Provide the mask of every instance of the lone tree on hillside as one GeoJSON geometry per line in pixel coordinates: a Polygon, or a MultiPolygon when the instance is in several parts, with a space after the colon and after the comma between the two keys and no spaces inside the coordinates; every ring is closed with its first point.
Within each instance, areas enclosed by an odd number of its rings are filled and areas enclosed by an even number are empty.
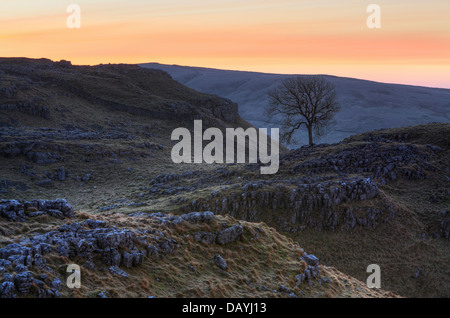
{"type": "Polygon", "coordinates": [[[269,92],[269,97],[270,105],[267,111],[267,115],[271,117],[277,115],[281,115],[281,141],[288,143],[297,143],[293,136],[294,132],[304,125],[307,128],[309,137],[309,145],[313,145],[313,129],[318,136],[323,135],[325,129],[332,121],[335,114],[340,108],[336,98],[335,87],[333,84],[326,82],[324,78],[320,76],[297,76],[299,77],[288,78],[283,81],[281,85],[269,92]]]}

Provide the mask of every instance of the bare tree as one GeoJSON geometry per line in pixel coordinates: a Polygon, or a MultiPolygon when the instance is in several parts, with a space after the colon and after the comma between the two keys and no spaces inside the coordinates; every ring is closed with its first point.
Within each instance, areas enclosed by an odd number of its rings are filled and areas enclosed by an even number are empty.
{"type": "Polygon", "coordinates": [[[322,76],[300,76],[285,79],[281,85],[269,92],[269,97],[270,105],[266,112],[269,117],[281,115],[281,141],[288,143],[297,143],[293,136],[294,132],[304,125],[307,128],[309,137],[309,145],[313,145],[313,130],[318,136],[323,135],[325,129],[332,121],[335,114],[340,108],[336,99],[335,86],[327,82],[322,76]]]}

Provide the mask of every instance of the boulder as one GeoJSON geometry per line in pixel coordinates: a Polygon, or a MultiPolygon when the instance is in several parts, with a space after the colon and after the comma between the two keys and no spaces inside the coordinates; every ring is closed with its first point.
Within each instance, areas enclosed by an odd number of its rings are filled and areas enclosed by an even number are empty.
{"type": "Polygon", "coordinates": [[[186,221],[192,223],[208,223],[214,220],[214,215],[212,212],[206,211],[208,212],[193,212],[179,216],[174,222],[175,223],[180,223],[184,221],[186,221]]]}
{"type": "Polygon", "coordinates": [[[227,264],[225,260],[219,255],[216,255],[213,260],[214,260],[215,265],[221,269],[224,270],[228,269],[227,268],[227,264]]]}
{"type": "Polygon", "coordinates": [[[108,268],[111,274],[122,277],[127,278],[129,277],[129,274],[124,271],[117,266],[112,266],[108,268]]]}
{"type": "Polygon", "coordinates": [[[213,233],[209,232],[205,232],[201,231],[203,232],[197,232],[193,234],[194,239],[198,242],[202,242],[208,244],[212,244],[215,242],[217,235],[213,233]]]}
{"type": "Polygon", "coordinates": [[[17,297],[16,293],[16,289],[14,283],[8,281],[4,281],[0,286],[0,298],[15,298],[17,297]]]}
{"type": "Polygon", "coordinates": [[[235,225],[233,226],[223,230],[218,233],[216,238],[216,242],[221,245],[225,245],[231,243],[235,241],[241,237],[243,233],[243,227],[239,225],[235,225]]]}
{"type": "Polygon", "coordinates": [[[32,273],[28,271],[27,271],[17,274],[14,278],[14,284],[18,292],[22,293],[23,294],[28,294],[33,283],[34,279],[34,277],[32,273]]]}
{"type": "Polygon", "coordinates": [[[306,263],[306,264],[311,266],[315,266],[319,264],[319,259],[315,256],[311,254],[306,254],[305,252],[305,254],[302,258],[306,263]]]}

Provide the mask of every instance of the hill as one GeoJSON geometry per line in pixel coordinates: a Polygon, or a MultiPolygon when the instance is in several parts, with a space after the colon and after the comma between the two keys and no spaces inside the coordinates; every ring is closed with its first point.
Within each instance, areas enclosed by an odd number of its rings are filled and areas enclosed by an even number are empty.
{"type": "Polygon", "coordinates": [[[178,216],[163,214],[129,214],[107,213],[95,216],[86,212],[75,213],[67,219],[61,219],[48,212],[32,216],[28,202],[26,220],[19,223],[9,223],[1,222],[3,235],[0,252],[1,261],[3,280],[0,289],[2,297],[24,296],[41,297],[122,297],[144,298],[151,297],[246,297],[292,297],[396,297],[392,293],[369,289],[361,282],[345,275],[333,268],[320,265],[315,257],[307,254],[294,242],[263,223],[258,224],[235,220],[230,217],[215,216],[210,212],[185,214],[178,216]],[[81,288],[69,289],[66,284],[69,274],[66,268],[71,264],[80,264],[81,288]]]}
{"type": "Polygon", "coordinates": [[[0,108],[2,116],[1,126],[28,125],[34,127],[42,122],[54,129],[75,126],[79,129],[100,129],[105,126],[115,127],[115,123],[108,120],[107,114],[112,111],[120,112],[126,119],[142,117],[156,121],[174,122],[178,124],[182,122],[189,123],[194,118],[213,123],[218,126],[236,122],[239,118],[236,104],[217,96],[197,92],[178,83],[163,71],[144,69],[137,66],[123,64],[90,66],[74,66],[68,61],[55,62],[45,59],[36,60],[15,58],[1,58],[0,65],[2,80],[0,90],[2,97],[0,108]],[[67,122],[69,112],[71,121],[67,122]]]}
{"type": "MultiPolygon", "coordinates": [[[[325,75],[325,79],[336,86],[336,90],[341,109],[335,116],[336,122],[321,139],[314,139],[318,143],[333,143],[338,142],[352,135],[372,130],[416,125],[437,122],[450,123],[450,90],[444,89],[382,83],[363,80],[325,75]]],[[[268,104],[268,91],[280,84],[283,79],[295,75],[273,74],[224,70],[153,63],[147,63],[140,66],[147,68],[161,69],[169,73],[174,79],[187,86],[202,92],[214,94],[228,98],[239,105],[239,115],[256,127],[276,127],[278,122],[277,118],[268,119],[263,113],[268,104]]],[[[307,133],[304,131],[297,134],[300,144],[307,144],[307,133]]],[[[290,147],[295,148],[296,144],[290,147]]]]}
{"type": "MultiPolygon", "coordinates": [[[[1,163],[0,176],[0,293],[2,297],[323,297],[385,297],[394,295],[387,292],[370,290],[362,283],[332,268],[319,265],[317,259],[305,253],[300,246],[263,223],[256,224],[208,213],[183,214],[182,210],[163,213],[170,206],[161,206],[159,213],[147,213],[158,205],[146,194],[149,181],[163,174],[200,175],[206,176],[212,172],[212,166],[198,166],[194,173],[189,166],[174,165],[170,159],[170,132],[177,127],[192,127],[192,119],[202,119],[204,124],[222,128],[236,126],[251,127],[237,114],[237,105],[226,99],[194,91],[174,81],[168,74],[158,70],[148,70],[132,65],[73,66],[70,62],[9,58],[0,60],[0,159],[1,163]],[[81,265],[82,281],[80,290],[66,287],[67,268],[71,264],[81,265]]],[[[165,194],[182,192],[187,189],[173,188],[165,189],[165,194]]]]}
{"type": "Polygon", "coordinates": [[[450,124],[433,124],[374,131],[350,137],[337,144],[298,148],[281,154],[279,173],[261,176],[258,164],[174,164],[171,160],[171,132],[176,127],[192,127],[192,119],[202,118],[206,124],[222,127],[251,127],[238,114],[237,105],[229,100],[195,91],[176,82],[165,72],[128,65],[74,66],[64,61],[17,59],[0,59],[0,122],[0,272],[0,292],[3,296],[62,297],[375,297],[417,296],[450,296],[448,192],[450,124]],[[81,266],[83,288],[75,290],[65,287],[66,267],[74,263],[81,266]],[[364,283],[368,264],[381,265],[382,290],[369,289],[364,283]]]}

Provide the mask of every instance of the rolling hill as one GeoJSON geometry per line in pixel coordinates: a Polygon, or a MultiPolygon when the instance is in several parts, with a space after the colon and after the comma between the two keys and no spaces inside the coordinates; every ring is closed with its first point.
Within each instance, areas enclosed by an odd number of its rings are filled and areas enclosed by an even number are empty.
{"type": "MultiPolygon", "coordinates": [[[[338,142],[352,135],[372,130],[416,125],[435,122],[450,122],[450,90],[444,89],[381,83],[371,81],[325,75],[326,80],[335,85],[341,109],[335,116],[336,123],[329,130],[325,136],[314,142],[325,143],[333,143],[338,142]]],[[[264,113],[264,109],[268,103],[267,93],[287,77],[297,75],[270,74],[253,72],[235,71],[153,63],[147,63],[140,66],[147,68],[161,69],[169,73],[174,79],[187,86],[202,92],[219,95],[231,100],[239,105],[239,113],[241,117],[256,127],[277,127],[277,118],[268,120],[264,113]]],[[[307,143],[306,132],[296,134],[300,140],[300,145],[307,143]]]]}
{"type": "Polygon", "coordinates": [[[196,91],[177,82],[164,71],[123,64],[78,66],[66,61],[54,62],[46,59],[0,58],[0,296],[6,297],[235,297],[446,297],[450,295],[449,255],[450,221],[448,213],[450,198],[448,190],[449,179],[450,123],[439,123],[387,129],[354,135],[336,144],[297,148],[280,154],[280,170],[274,175],[261,175],[259,164],[174,164],[171,159],[171,131],[178,126],[192,129],[192,119],[203,119],[205,125],[221,127],[251,127],[239,114],[238,105],[229,99],[196,91]],[[72,290],[65,285],[68,264],[79,264],[85,279],[81,289],[72,290]],[[365,283],[368,264],[377,264],[381,267],[382,289],[369,289],[365,283]]]}
{"type": "Polygon", "coordinates": [[[0,62],[0,298],[31,297],[47,298],[60,297],[283,297],[398,297],[390,291],[370,289],[362,282],[330,266],[322,265],[314,255],[308,253],[296,242],[263,222],[256,223],[206,211],[189,213],[184,211],[187,202],[185,196],[199,197],[220,185],[239,186],[242,166],[235,166],[227,177],[216,170],[227,170],[226,165],[177,165],[170,160],[171,132],[175,127],[192,127],[192,119],[203,119],[204,124],[218,127],[251,126],[238,116],[236,104],[221,97],[197,92],[178,83],[163,71],[146,69],[133,65],[76,66],[66,61],[54,62],[46,59],[2,58],[0,62]],[[80,288],[71,289],[67,283],[69,266],[78,265],[81,276],[80,288]]]}

